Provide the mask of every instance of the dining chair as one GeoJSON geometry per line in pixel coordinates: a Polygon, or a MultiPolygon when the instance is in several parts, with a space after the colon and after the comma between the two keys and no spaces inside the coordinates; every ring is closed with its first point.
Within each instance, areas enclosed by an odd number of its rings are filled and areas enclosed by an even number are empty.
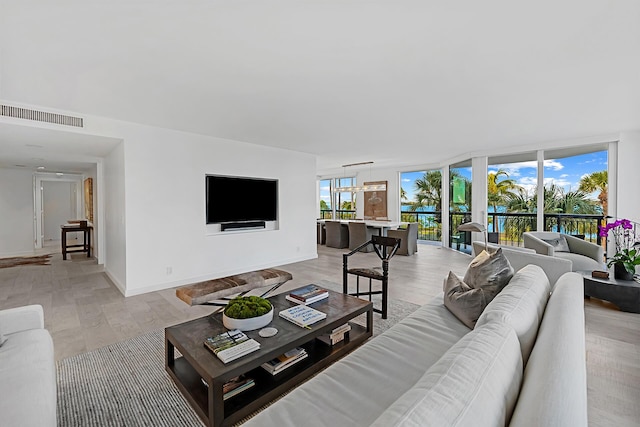
{"type": "Polygon", "coordinates": [[[401,243],[401,239],[373,235],[370,241],[365,242],[350,252],[343,255],[343,293],[355,296],[367,296],[370,302],[372,295],[382,294],[381,308],[374,307],[373,311],[381,314],[383,319],[387,319],[389,262],[391,258],[395,255],[401,243]],[[361,251],[370,244],[381,261],[381,267],[365,267],[349,268],[348,263],[349,257],[361,251]],[[349,294],[348,278],[349,274],[356,275],[356,291],[349,294]],[[360,285],[359,280],[361,276],[370,280],[368,290],[360,291],[360,285]],[[372,280],[379,280],[381,283],[381,290],[373,290],[372,285],[372,280]]]}
{"type": "Polygon", "coordinates": [[[339,221],[325,221],[326,237],[326,246],[329,247],[342,249],[343,248],[347,248],[349,245],[349,235],[347,226],[343,224],[339,221]]]}
{"type": "MultiPolygon", "coordinates": [[[[365,242],[369,242],[371,239],[377,232],[374,228],[369,227],[363,222],[348,222],[349,242],[349,249],[354,249],[360,246],[365,242]]],[[[366,245],[360,252],[371,252],[374,250],[372,245],[366,245]]]]}
{"type": "Polygon", "coordinates": [[[417,242],[418,238],[418,223],[409,223],[406,228],[400,228],[396,230],[387,230],[387,236],[401,239],[401,244],[397,252],[398,255],[405,255],[409,256],[414,254],[417,252],[418,248],[417,242]]]}

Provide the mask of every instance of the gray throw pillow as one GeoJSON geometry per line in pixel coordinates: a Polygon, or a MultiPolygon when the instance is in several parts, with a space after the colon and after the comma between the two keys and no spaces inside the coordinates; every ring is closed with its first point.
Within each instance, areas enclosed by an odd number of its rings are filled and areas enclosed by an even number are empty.
{"type": "Polygon", "coordinates": [[[452,314],[468,327],[472,329],[488,303],[488,296],[483,288],[471,288],[452,272],[450,272],[444,283],[444,305],[452,314]]]}
{"type": "Polygon", "coordinates": [[[482,251],[470,264],[463,279],[466,284],[473,288],[477,288],[481,287],[493,294],[492,299],[513,277],[514,271],[508,260],[504,255],[501,248],[497,248],[499,249],[489,255],[486,251],[482,251]]]}
{"type": "Polygon", "coordinates": [[[6,340],[5,336],[4,335],[0,333],[0,348],[6,340]]]}
{"type": "Polygon", "coordinates": [[[565,237],[563,236],[559,236],[558,238],[552,239],[541,239],[545,242],[549,244],[554,247],[554,252],[570,252],[570,247],[569,249],[568,243],[565,237]]]}
{"type": "Polygon", "coordinates": [[[463,279],[458,278],[454,273],[450,272],[443,285],[444,294],[444,304],[451,313],[467,326],[472,329],[485,308],[489,303],[508,283],[513,276],[514,270],[500,248],[492,254],[483,251],[471,262],[463,279]]]}

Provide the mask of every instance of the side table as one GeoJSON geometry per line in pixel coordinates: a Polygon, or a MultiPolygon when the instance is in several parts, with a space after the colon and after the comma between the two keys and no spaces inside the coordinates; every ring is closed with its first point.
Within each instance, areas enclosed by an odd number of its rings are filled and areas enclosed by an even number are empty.
{"type": "Polygon", "coordinates": [[[89,225],[83,227],[77,224],[65,224],[61,226],[61,240],[63,260],[67,260],[67,253],[78,252],[86,252],[89,259],[91,256],[91,232],[93,227],[89,225]],[[67,232],[83,232],[83,243],[81,244],[67,245],[67,232]]]}
{"type": "Polygon", "coordinates": [[[588,297],[592,297],[608,301],[616,305],[622,311],[636,313],[640,313],[640,284],[634,280],[629,281],[614,279],[612,270],[610,273],[610,278],[606,279],[596,278],[591,276],[591,271],[577,271],[584,277],[584,294],[588,297]]]}

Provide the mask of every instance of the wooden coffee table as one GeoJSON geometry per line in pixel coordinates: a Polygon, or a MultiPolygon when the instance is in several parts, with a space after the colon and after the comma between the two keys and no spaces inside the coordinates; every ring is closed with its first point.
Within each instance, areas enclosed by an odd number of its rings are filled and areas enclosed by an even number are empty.
{"type": "Polygon", "coordinates": [[[285,293],[269,298],[274,307],[274,318],[270,325],[279,331],[274,337],[266,338],[260,337],[257,330],[245,333],[260,342],[262,348],[225,365],[203,345],[205,338],[227,331],[222,324],[221,314],[212,315],[174,326],[165,329],[165,368],[180,390],[207,426],[223,426],[235,423],[299,384],[309,377],[348,353],[372,336],[373,320],[373,303],[329,290],[329,297],[310,306],[327,314],[327,318],[305,329],[279,317],[278,312],[295,305],[285,299],[285,293]],[[295,347],[304,347],[310,356],[274,376],[259,366],[295,347]],[[361,315],[366,315],[366,327],[351,322],[351,329],[344,341],[332,346],[320,342],[317,337],[361,315]],[[255,386],[224,401],[222,388],[224,383],[240,374],[246,374],[255,380],[255,386]],[[183,357],[176,357],[176,349],[183,357]]]}

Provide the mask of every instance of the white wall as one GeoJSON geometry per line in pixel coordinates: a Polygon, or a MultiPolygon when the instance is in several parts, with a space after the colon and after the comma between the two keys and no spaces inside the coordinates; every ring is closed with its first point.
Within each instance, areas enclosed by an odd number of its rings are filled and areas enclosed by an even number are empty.
{"type": "MultiPolygon", "coordinates": [[[[124,143],[120,143],[104,160],[104,179],[103,186],[95,182],[97,188],[104,188],[103,196],[104,204],[104,221],[100,226],[104,227],[105,243],[105,253],[102,258],[106,273],[120,289],[124,294],[126,290],[126,258],[127,254],[126,237],[125,206],[125,179],[124,156],[124,143]]],[[[94,211],[94,218],[99,218],[99,211],[94,211]]]]}
{"type": "Polygon", "coordinates": [[[627,132],[622,133],[618,144],[617,175],[617,190],[616,194],[617,198],[616,215],[619,218],[626,218],[634,221],[640,223],[640,132],[627,132]]]}
{"type": "Polygon", "coordinates": [[[105,270],[125,295],[133,295],[194,282],[318,257],[315,239],[316,197],[315,156],[295,152],[182,132],[93,117],[87,120],[86,132],[106,136],[121,138],[124,142],[105,159],[105,233],[106,239],[105,270]],[[205,223],[205,174],[218,174],[279,179],[279,230],[259,231],[207,235],[205,223]]]}
{"type": "Polygon", "coordinates": [[[315,161],[314,156],[167,130],[139,128],[125,138],[125,182],[127,230],[127,277],[126,296],[201,280],[265,268],[316,257],[315,228],[315,161]],[[207,234],[205,223],[205,174],[216,174],[270,178],[279,180],[279,230],[235,233],[207,234]]]}
{"type": "Polygon", "coordinates": [[[34,224],[33,219],[34,215],[33,196],[33,173],[28,170],[0,168],[0,256],[16,256],[34,253],[34,224]]]}

